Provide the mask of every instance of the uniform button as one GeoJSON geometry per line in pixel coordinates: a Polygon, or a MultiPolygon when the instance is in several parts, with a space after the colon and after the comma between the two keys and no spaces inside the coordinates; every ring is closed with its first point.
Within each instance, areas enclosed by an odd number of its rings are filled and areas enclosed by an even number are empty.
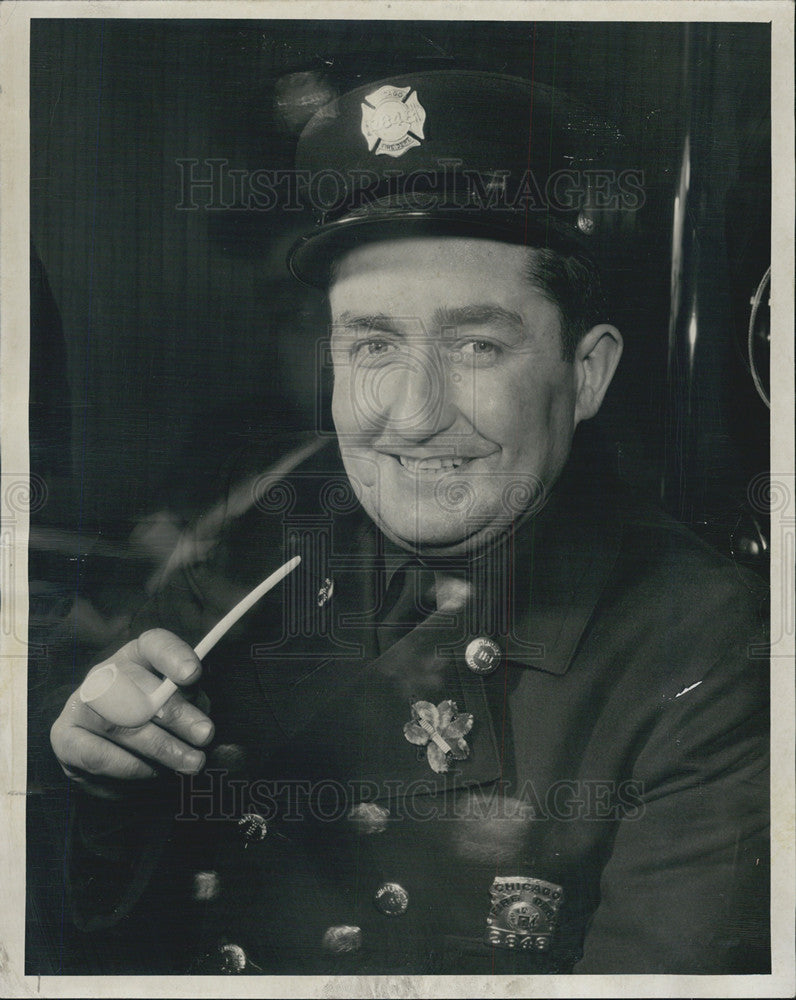
{"type": "Polygon", "coordinates": [[[225,944],[219,948],[219,952],[221,972],[225,974],[237,974],[243,972],[247,964],[247,957],[244,951],[239,945],[233,944],[225,944]]]}
{"type": "Polygon", "coordinates": [[[210,901],[216,898],[220,891],[220,880],[218,874],[214,871],[203,871],[195,873],[193,880],[193,898],[197,901],[210,901]]]}
{"type": "Polygon", "coordinates": [[[373,802],[362,802],[353,807],[349,813],[348,819],[359,834],[367,835],[384,832],[389,824],[389,810],[373,802]]]}
{"type": "Polygon", "coordinates": [[[408,893],[399,883],[389,882],[381,885],[377,890],[374,897],[374,902],[378,910],[386,916],[399,916],[405,913],[408,907],[409,900],[408,893]]]}
{"type": "Polygon", "coordinates": [[[354,952],[360,949],[362,942],[362,933],[360,927],[347,925],[329,926],[324,933],[322,941],[322,946],[324,950],[332,954],[345,954],[354,952]]]}
{"type": "Polygon", "coordinates": [[[246,842],[244,846],[248,846],[248,843],[261,841],[266,837],[268,828],[265,819],[257,813],[249,813],[242,816],[237,824],[239,831],[246,842]]]}
{"type": "Polygon", "coordinates": [[[499,664],[502,654],[500,647],[491,639],[484,637],[479,637],[472,640],[465,649],[465,662],[469,669],[476,674],[483,675],[490,674],[496,670],[499,664]]]}

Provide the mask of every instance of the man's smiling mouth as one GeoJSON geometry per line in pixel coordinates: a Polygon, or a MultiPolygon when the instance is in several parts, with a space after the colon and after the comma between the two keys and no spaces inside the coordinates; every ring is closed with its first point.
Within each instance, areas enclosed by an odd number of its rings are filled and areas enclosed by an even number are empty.
{"type": "Polygon", "coordinates": [[[396,455],[398,460],[402,466],[410,472],[415,474],[424,473],[435,473],[454,469],[471,460],[460,457],[447,456],[443,457],[416,458],[400,455],[396,455]]]}

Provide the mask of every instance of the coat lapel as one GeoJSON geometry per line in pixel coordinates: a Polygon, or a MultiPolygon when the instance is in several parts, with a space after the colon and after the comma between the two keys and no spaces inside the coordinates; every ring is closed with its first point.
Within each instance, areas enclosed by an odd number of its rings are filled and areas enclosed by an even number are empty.
{"type": "Polygon", "coordinates": [[[375,635],[387,573],[373,572],[380,565],[379,535],[369,522],[358,519],[338,535],[350,543],[336,549],[327,545],[329,557],[321,563],[311,554],[302,561],[288,602],[292,602],[298,627],[295,642],[259,647],[256,661],[260,686],[288,742],[295,765],[318,778],[362,785],[373,799],[437,791],[497,780],[500,772],[496,741],[480,677],[459,669],[453,652],[460,639],[460,626],[452,616],[437,611],[378,656],[375,635]],[[467,739],[472,753],[447,773],[437,774],[431,769],[425,749],[413,745],[404,737],[404,724],[411,720],[411,705],[420,699],[436,703],[452,699],[460,712],[470,712],[476,721],[467,739]],[[314,597],[325,580],[333,580],[333,596],[320,607],[314,597]]]}
{"type": "Polygon", "coordinates": [[[464,654],[468,641],[476,635],[495,638],[510,665],[557,674],[566,673],[617,557],[621,535],[615,501],[602,478],[585,479],[576,464],[561,479],[546,506],[471,566],[472,578],[481,596],[463,617],[435,613],[378,656],[375,635],[386,579],[381,535],[358,506],[326,520],[321,527],[285,535],[304,560],[285,591],[286,611],[280,641],[258,645],[255,658],[260,685],[301,772],[345,782],[354,779],[371,787],[371,796],[446,789],[498,780],[502,767],[483,679],[465,668],[464,654]],[[414,701],[453,699],[460,712],[471,712],[476,722],[468,739],[471,755],[446,774],[435,774],[424,751],[406,741],[403,730],[414,701]],[[319,604],[318,593],[333,582],[333,596],[319,604]]]}

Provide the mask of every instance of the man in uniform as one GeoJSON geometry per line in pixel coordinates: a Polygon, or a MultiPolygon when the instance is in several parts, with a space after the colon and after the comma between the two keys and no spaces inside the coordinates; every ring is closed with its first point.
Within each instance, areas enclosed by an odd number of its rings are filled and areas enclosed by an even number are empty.
{"type": "Polygon", "coordinates": [[[589,246],[612,211],[627,208],[628,188],[616,187],[600,211],[601,172],[619,147],[617,133],[539,85],[496,75],[447,71],[378,80],[334,101],[312,118],[299,142],[299,168],[338,187],[317,228],[294,247],[288,263],[297,278],[329,289],[335,439],[320,438],[256,484],[250,504],[208,540],[197,525],[197,560],[178,569],[133,624],[132,637],[112,660],[147,691],[166,675],[181,688],[149,723],[133,729],[115,726],[73,694],[51,732],[54,751],[77,787],[69,850],[68,894],[81,948],[73,971],[303,973],[672,973],[767,971],[767,672],[757,658],[763,588],[615,480],[580,425],[598,411],[619,360],[622,342],[607,313],[589,246]],[[295,553],[302,563],[200,662],[191,648],[255,584],[295,553]]]}

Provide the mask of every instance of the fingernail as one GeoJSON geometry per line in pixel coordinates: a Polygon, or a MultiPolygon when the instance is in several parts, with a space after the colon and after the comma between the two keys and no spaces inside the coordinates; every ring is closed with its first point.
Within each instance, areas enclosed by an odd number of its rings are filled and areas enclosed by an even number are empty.
{"type": "Polygon", "coordinates": [[[180,664],[179,673],[179,679],[183,684],[196,674],[196,661],[188,661],[184,661],[180,664]]]}
{"type": "Polygon", "coordinates": [[[183,756],[184,765],[180,770],[185,772],[192,773],[199,771],[203,765],[205,760],[205,754],[198,752],[187,752],[183,756]]]}
{"type": "Polygon", "coordinates": [[[203,744],[208,740],[214,728],[212,722],[205,720],[193,724],[191,728],[191,733],[193,741],[198,744],[203,744]]]}

